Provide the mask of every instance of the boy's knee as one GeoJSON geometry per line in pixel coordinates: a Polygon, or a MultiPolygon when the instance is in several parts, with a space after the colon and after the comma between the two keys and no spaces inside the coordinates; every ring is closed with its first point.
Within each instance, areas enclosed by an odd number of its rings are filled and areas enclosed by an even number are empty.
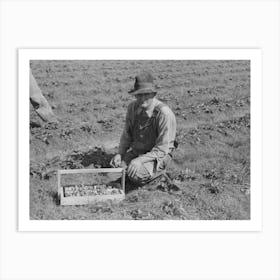
{"type": "Polygon", "coordinates": [[[142,164],[138,166],[136,171],[134,175],[132,176],[128,176],[128,177],[132,182],[142,185],[140,184],[145,184],[151,177],[151,176],[144,166],[143,164],[142,164]]]}

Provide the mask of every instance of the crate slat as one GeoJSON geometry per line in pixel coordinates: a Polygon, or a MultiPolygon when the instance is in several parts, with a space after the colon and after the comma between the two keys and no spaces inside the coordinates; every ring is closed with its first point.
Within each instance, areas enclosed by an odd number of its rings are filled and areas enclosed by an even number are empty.
{"type": "Polygon", "coordinates": [[[92,204],[103,201],[111,200],[117,202],[119,202],[125,198],[125,194],[118,194],[114,195],[104,195],[86,196],[82,196],[74,197],[76,196],[70,197],[63,197],[61,200],[61,205],[83,205],[92,204]]]}
{"type": "Polygon", "coordinates": [[[83,174],[90,173],[119,173],[123,172],[123,168],[98,168],[96,169],[72,169],[58,170],[58,174],[75,174],[79,173],[83,174]]]}

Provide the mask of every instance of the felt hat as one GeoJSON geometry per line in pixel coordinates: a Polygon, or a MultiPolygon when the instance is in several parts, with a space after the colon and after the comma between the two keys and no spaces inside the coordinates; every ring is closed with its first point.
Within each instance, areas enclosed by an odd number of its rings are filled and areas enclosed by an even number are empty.
{"type": "Polygon", "coordinates": [[[157,93],[156,89],[155,91],[154,81],[154,77],[149,72],[145,71],[143,72],[142,72],[138,75],[135,78],[134,88],[129,91],[128,93],[129,93],[132,95],[142,94],[149,93],[157,93]]]}

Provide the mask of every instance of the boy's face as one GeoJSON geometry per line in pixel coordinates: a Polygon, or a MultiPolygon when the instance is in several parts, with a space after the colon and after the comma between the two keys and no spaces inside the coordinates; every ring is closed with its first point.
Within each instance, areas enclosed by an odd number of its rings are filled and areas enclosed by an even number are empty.
{"type": "Polygon", "coordinates": [[[145,93],[141,94],[137,94],[136,93],[135,98],[138,100],[136,101],[139,106],[144,109],[148,109],[151,105],[153,101],[153,99],[155,95],[155,93],[145,93]]]}

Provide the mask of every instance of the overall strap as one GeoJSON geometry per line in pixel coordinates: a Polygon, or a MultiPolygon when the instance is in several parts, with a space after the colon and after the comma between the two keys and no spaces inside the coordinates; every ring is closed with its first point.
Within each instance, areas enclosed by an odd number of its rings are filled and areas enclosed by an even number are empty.
{"type": "MultiPolygon", "coordinates": [[[[156,117],[160,112],[163,107],[167,106],[167,105],[163,103],[159,103],[159,104],[155,106],[153,111],[152,118],[155,119],[156,117]]],[[[134,127],[135,122],[137,107],[135,102],[133,105],[133,109],[134,113],[131,120],[134,127]]]]}

